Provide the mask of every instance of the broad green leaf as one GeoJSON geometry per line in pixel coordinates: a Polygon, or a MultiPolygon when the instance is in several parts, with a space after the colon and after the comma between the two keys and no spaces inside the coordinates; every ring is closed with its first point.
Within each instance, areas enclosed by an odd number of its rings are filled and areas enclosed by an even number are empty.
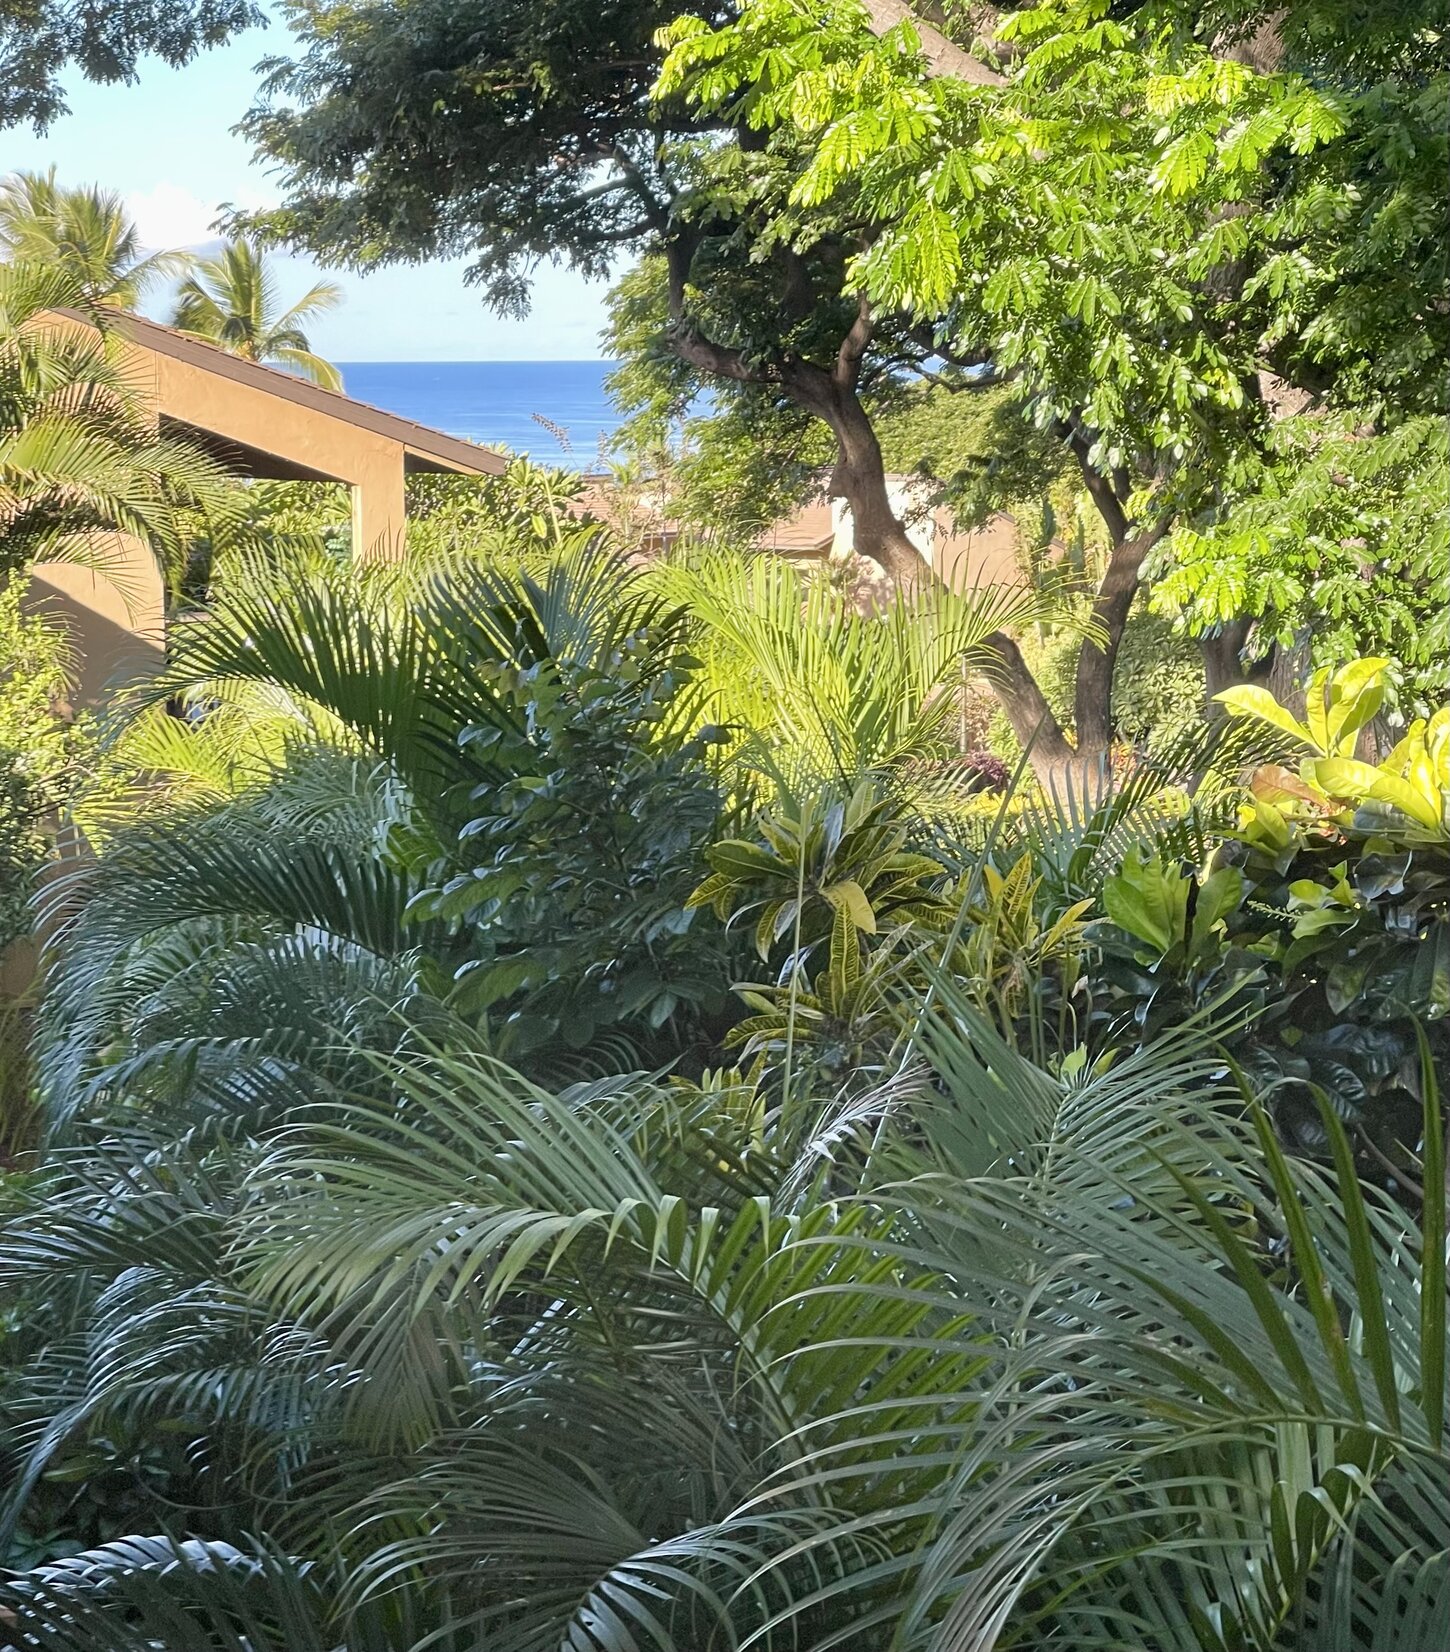
{"type": "Polygon", "coordinates": [[[1244,875],[1239,867],[1222,867],[1213,872],[1199,887],[1193,918],[1192,939],[1195,954],[1208,939],[1214,927],[1238,907],[1243,897],[1244,875]]]}
{"type": "Polygon", "coordinates": [[[1308,729],[1281,706],[1267,690],[1253,685],[1237,685],[1216,695],[1215,701],[1225,706],[1231,715],[1256,719],[1279,729],[1311,748],[1322,751],[1308,729]]]}
{"type": "Polygon", "coordinates": [[[1119,872],[1104,884],[1103,901],[1110,920],[1163,955],[1183,938],[1191,880],[1166,867],[1158,855],[1129,854],[1119,872]]]}

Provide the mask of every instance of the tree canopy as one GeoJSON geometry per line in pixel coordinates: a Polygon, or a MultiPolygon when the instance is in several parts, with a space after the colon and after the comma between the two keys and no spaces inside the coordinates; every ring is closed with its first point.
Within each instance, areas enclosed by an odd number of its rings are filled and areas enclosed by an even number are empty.
{"type": "MultiPolygon", "coordinates": [[[[1315,425],[1314,450],[1446,405],[1447,286],[1440,183],[1446,160],[1444,46],[1428,12],[1373,6],[1365,29],[1334,6],[1298,8],[1277,30],[1267,9],[1213,16],[1168,5],[1111,11],[1104,0],[1072,0],[997,16],[993,34],[1005,68],[989,85],[943,72],[908,20],[876,37],[861,6],[756,0],[716,31],[687,16],[676,24],[662,88],[810,148],[789,200],[801,208],[841,199],[870,214],[878,232],[851,264],[846,284],[876,308],[931,321],[945,347],[986,353],[1078,454],[1115,546],[1093,614],[1105,640],[1081,652],[1075,722],[1080,744],[1102,745],[1113,654],[1145,565],[1183,523],[1202,527],[1248,499],[1292,494],[1286,474],[1305,454],[1275,430],[1285,411],[1354,408],[1353,426],[1315,425]]],[[[1209,664],[1224,681],[1272,649],[1273,635],[1250,637],[1251,604],[1231,614],[1202,605],[1191,616],[1214,643],[1209,664]]]]}
{"type": "MultiPolygon", "coordinates": [[[[1115,653],[1143,575],[1256,499],[1293,494],[1289,473],[1307,451],[1275,433],[1283,413],[1354,410],[1348,423],[1315,425],[1314,448],[1444,407],[1447,313],[1442,203],[1444,47],[1429,5],[1189,6],[1070,0],[928,25],[883,0],[752,0],[736,12],[670,18],[653,5],[592,12],[560,0],[524,12],[489,1],[328,7],[306,0],[288,9],[302,46],[295,63],[278,62],[247,129],[283,170],[287,201],[258,222],[269,232],[358,264],[462,251],[493,302],[518,307],[541,257],[597,274],[628,253],[647,256],[621,290],[616,326],[638,408],[680,406],[702,384],[787,433],[819,418],[835,437],[830,486],[851,505],[859,547],[909,581],[921,567],[885,495],[879,439],[866,405],[941,358],[1011,378],[1032,421],[1061,441],[1098,510],[1111,548],[1079,667],[1072,730],[1083,753],[1106,749],[1115,653]]],[[[1179,581],[1176,611],[1200,634],[1214,683],[1264,669],[1282,632],[1310,615],[1201,602],[1179,581]]],[[[1000,639],[997,681],[1015,724],[1053,762],[1073,751],[1009,639],[1000,639]]]]}
{"type": "Polygon", "coordinates": [[[100,82],[133,81],[142,55],[152,52],[174,66],[188,61],[199,49],[220,44],[243,29],[265,20],[256,0],[109,0],[103,5],[77,5],[70,0],[0,0],[0,128],[27,121],[42,129],[67,111],[60,77],[73,64],[87,79],[100,82]]]}

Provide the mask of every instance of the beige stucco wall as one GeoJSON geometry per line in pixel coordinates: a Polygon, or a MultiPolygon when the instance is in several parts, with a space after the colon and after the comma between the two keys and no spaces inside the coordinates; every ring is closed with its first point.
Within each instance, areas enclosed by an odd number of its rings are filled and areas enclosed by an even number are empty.
{"type": "Polygon", "coordinates": [[[400,554],[405,526],[404,491],[405,449],[400,443],[249,384],[232,381],[192,362],[144,351],[156,405],[170,417],[230,441],[348,485],[352,488],[354,550],[363,555],[400,554]]]}
{"type": "Polygon", "coordinates": [[[129,536],[118,535],[101,550],[103,571],[67,563],[40,563],[34,567],[26,604],[59,621],[68,633],[76,662],[75,705],[95,705],[104,699],[109,686],[159,667],[164,653],[165,591],[161,571],[148,545],[129,536]]]}
{"type": "MultiPolygon", "coordinates": [[[[1009,515],[999,512],[978,528],[959,530],[946,507],[924,508],[923,484],[911,477],[887,477],[887,491],[892,507],[905,526],[908,538],[941,579],[958,592],[1020,583],[1022,576],[1018,558],[1019,536],[1016,521],[1009,515]]],[[[838,559],[850,553],[853,543],[852,514],[840,498],[831,501],[834,532],[832,555],[838,559]]]]}
{"type": "MultiPolygon", "coordinates": [[[[129,374],[155,412],[208,433],[220,442],[276,459],[282,474],[310,473],[348,485],[352,489],[354,549],[359,555],[400,555],[405,531],[405,444],[325,410],[299,403],[271,388],[229,376],[227,360],[190,361],[135,343],[129,347],[129,374]]],[[[48,562],[35,567],[31,600],[67,625],[78,661],[77,704],[97,704],[116,683],[156,667],[164,655],[165,590],[161,572],[145,544],[119,536],[105,551],[102,570],[48,562]]],[[[82,319],[56,315],[57,327],[84,327],[82,319]]]]}
{"type": "Polygon", "coordinates": [[[933,547],[933,564],[939,576],[956,591],[985,590],[993,587],[1020,585],[1023,577],[1019,554],[1020,537],[1017,523],[1010,515],[999,513],[988,519],[981,527],[959,532],[948,522],[937,535],[933,547]]]}

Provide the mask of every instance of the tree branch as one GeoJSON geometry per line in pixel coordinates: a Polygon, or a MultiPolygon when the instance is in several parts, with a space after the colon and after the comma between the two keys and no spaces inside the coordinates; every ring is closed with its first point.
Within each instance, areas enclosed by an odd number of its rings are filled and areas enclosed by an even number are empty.
{"type": "MultiPolygon", "coordinates": [[[[973,56],[970,51],[956,44],[901,0],[863,0],[871,31],[880,37],[901,23],[909,23],[920,39],[922,54],[934,76],[950,76],[976,85],[993,86],[1005,84],[1005,78],[973,56]]],[[[983,8],[985,16],[995,21],[996,14],[994,9],[983,8]]]]}
{"type": "Polygon", "coordinates": [[[869,301],[863,293],[858,296],[857,313],[839,346],[833,378],[842,386],[854,389],[860,377],[861,365],[874,333],[874,322],[869,301]]]}
{"type": "Polygon", "coordinates": [[[689,322],[682,319],[670,327],[667,337],[671,350],[684,361],[705,372],[740,383],[761,383],[766,381],[760,372],[747,366],[740,351],[716,343],[701,336],[689,322]]]}
{"type": "Polygon", "coordinates": [[[1095,468],[1090,459],[1091,440],[1075,421],[1066,427],[1065,439],[1076,460],[1086,489],[1107,529],[1115,551],[1129,537],[1130,527],[1123,504],[1114,485],[1095,468]]]}
{"type": "Polygon", "coordinates": [[[619,143],[611,142],[600,145],[600,151],[618,167],[628,185],[632,187],[642,203],[651,228],[662,233],[668,226],[668,202],[660,199],[655,193],[644,173],[632,156],[619,143]]]}

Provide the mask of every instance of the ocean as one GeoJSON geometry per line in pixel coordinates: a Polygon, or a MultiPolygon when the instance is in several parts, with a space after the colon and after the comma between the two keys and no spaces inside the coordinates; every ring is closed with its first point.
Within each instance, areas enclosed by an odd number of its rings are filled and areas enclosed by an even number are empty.
{"type": "Polygon", "coordinates": [[[538,463],[588,470],[600,468],[600,450],[620,421],[604,390],[604,380],[613,364],[600,361],[494,361],[486,362],[339,362],[348,396],[453,435],[526,453],[538,463]]]}

